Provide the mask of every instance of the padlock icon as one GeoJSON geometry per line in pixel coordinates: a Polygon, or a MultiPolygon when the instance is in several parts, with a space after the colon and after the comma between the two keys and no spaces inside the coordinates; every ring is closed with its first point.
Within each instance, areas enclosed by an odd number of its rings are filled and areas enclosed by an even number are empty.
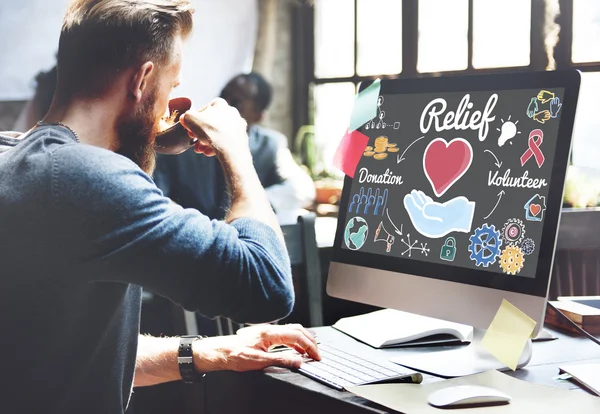
{"type": "Polygon", "coordinates": [[[456,252],[456,242],[454,238],[452,237],[448,237],[445,241],[444,245],[442,246],[440,254],[440,258],[441,260],[450,261],[454,261],[456,252]]]}

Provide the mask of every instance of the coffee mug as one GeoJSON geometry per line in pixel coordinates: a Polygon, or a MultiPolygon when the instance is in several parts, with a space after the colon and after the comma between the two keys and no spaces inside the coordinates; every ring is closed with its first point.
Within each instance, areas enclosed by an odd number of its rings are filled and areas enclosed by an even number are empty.
{"type": "Polygon", "coordinates": [[[188,131],[180,124],[179,120],[180,116],[191,108],[192,103],[189,98],[181,97],[169,100],[169,114],[172,115],[174,111],[177,111],[173,125],[157,134],[155,142],[155,152],[162,154],[175,155],[183,153],[190,148],[197,142],[197,138],[192,138],[188,135],[188,131]]]}

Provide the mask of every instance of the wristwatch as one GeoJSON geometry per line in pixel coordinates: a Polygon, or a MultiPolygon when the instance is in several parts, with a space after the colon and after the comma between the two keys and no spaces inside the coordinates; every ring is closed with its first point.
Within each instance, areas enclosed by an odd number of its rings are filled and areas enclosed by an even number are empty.
{"type": "Polygon", "coordinates": [[[192,344],[196,341],[206,338],[206,336],[190,335],[186,336],[181,336],[178,351],[178,368],[184,383],[196,383],[201,382],[205,375],[196,371],[193,359],[192,344]]]}

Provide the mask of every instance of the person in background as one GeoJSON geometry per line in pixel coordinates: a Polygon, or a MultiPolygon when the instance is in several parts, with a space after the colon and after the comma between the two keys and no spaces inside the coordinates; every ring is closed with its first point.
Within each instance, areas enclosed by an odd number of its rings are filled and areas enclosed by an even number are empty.
{"type": "MultiPolygon", "coordinates": [[[[223,89],[220,96],[232,106],[236,108],[248,124],[249,143],[255,169],[281,224],[295,223],[301,209],[310,205],[315,198],[315,186],[309,175],[297,165],[288,148],[286,136],[278,132],[259,125],[272,99],[272,86],[259,74],[254,72],[247,74],[240,74],[229,81],[223,89]]],[[[191,151],[177,156],[158,156],[154,178],[157,185],[167,197],[184,207],[195,208],[214,219],[222,219],[227,212],[230,204],[229,193],[222,169],[217,160],[213,158],[199,157],[191,151]]]]}
{"type": "Polygon", "coordinates": [[[56,65],[47,71],[41,71],[36,75],[35,80],[36,86],[34,96],[26,104],[16,121],[13,127],[13,131],[26,131],[33,127],[47,112],[50,107],[56,87],[57,75],[57,70],[56,65]]]}
{"type": "Polygon", "coordinates": [[[179,84],[183,42],[192,31],[192,8],[189,0],[72,0],[66,13],[59,41],[56,91],[49,110],[41,122],[15,140],[10,135],[0,139],[1,147],[14,145],[0,155],[0,246],[2,270],[0,281],[0,354],[5,356],[2,366],[3,381],[0,394],[4,411],[30,413],[124,413],[134,386],[146,386],[176,380],[195,381],[204,373],[217,370],[251,371],[273,365],[299,367],[303,360],[299,354],[268,352],[273,345],[285,345],[319,360],[315,337],[300,325],[258,326],[244,334],[207,338],[160,338],[138,335],[142,288],[151,290],[186,308],[210,317],[227,316],[239,322],[261,323],[282,318],[291,312],[294,301],[290,264],[280,228],[252,164],[245,122],[237,110],[218,98],[200,110],[187,111],[180,120],[191,136],[199,138],[193,151],[219,159],[231,192],[231,205],[223,221],[213,221],[195,210],[182,208],[164,197],[150,177],[155,163],[155,139],[161,117],[165,114],[172,89],[179,84]]]}

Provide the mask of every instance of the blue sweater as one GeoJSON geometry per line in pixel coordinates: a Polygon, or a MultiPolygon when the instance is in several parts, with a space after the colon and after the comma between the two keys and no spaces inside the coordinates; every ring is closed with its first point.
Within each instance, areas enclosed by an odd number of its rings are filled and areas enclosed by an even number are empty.
{"type": "Polygon", "coordinates": [[[2,369],[2,406],[29,413],[120,413],[125,410],[131,390],[135,364],[142,287],[167,297],[189,310],[196,310],[208,317],[223,315],[240,322],[264,322],[284,317],[291,311],[294,300],[289,261],[286,250],[271,228],[255,220],[242,218],[229,224],[210,220],[195,210],[182,208],[170,202],[139,167],[126,158],[107,150],[78,143],[76,137],[66,129],[58,126],[45,126],[36,129],[14,148],[0,155],[0,314],[2,369]]]}

